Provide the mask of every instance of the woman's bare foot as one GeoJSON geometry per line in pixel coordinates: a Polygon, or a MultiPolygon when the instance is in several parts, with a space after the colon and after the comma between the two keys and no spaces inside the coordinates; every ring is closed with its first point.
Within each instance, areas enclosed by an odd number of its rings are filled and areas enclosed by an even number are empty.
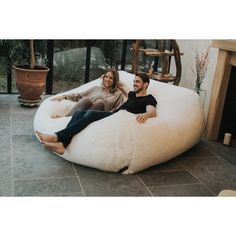
{"type": "Polygon", "coordinates": [[[40,133],[42,132],[36,131],[36,133],[39,137],[40,141],[44,143],[45,142],[54,142],[52,143],[58,142],[58,139],[56,134],[51,135],[40,133]]]}
{"type": "Polygon", "coordinates": [[[63,155],[65,151],[65,147],[64,147],[62,142],[52,142],[54,143],[48,142],[44,142],[43,144],[45,148],[49,150],[50,151],[55,152],[62,155],[62,153],[63,155]]]}
{"type": "Polygon", "coordinates": [[[52,115],[54,116],[50,116],[54,119],[60,118],[65,116],[56,115],[52,115]]]}

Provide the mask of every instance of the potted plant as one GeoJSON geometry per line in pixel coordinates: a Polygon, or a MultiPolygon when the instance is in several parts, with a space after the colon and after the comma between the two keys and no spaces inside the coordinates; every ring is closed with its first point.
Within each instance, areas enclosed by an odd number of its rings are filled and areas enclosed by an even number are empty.
{"type": "Polygon", "coordinates": [[[11,66],[7,66],[17,63],[13,67],[16,73],[16,85],[18,90],[20,94],[19,98],[19,102],[25,105],[37,105],[39,102],[46,85],[46,77],[49,70],[47,67],[43,66],[35,65],[36,63],[34,48],[34,44],[40,52],[44,55],[46,50],[45,49],[45,41],[41,40],[37,41],[29,40],[0,40],[0,50],[4,52],[4,57],[2,57],[2,60],[9,58],[6,60],[10,60],[10,63],[2,62],[3,68],[1,68],[1,72],[4,74],[7,70],[11,70],[11,66]]]}
{"type": "Polygon", "coordinates": [[[48,67],[36,65],[35,63],[34,42],[33,40],[30,40],[30,65],[26,64],[24,65],[20,65],[18,64],[13,66],[14,70],[15,68],[16,76],[16,85],[20,95],[18,99],[21,104],[28,105],[36,105],[40,102],[42,93],[45,89],[46,85],[46,80],[49,69],[48,67]]]}

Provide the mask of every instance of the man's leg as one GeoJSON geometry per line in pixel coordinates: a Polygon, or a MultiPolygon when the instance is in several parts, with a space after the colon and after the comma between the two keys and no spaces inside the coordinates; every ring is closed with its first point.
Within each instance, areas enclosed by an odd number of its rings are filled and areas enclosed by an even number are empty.
{"type": "Polygon", "coordinates": [[[58,141],[58,142],[62,142],[65,148],[68,146],[71,141],[74,135],[78,134],[80,132],[90,124],[95,121],[102,119],[109,116],[113,114],[112,112],[99,111],[93,110],[89,110],[84,113],[76,112],[73,116],[71,120],[66,128],[56,133],[58,141]]]}
{"type": "Polygon", "coordinates": [[[63,153],[64,155],[65,149],[65,148],[62,142],[51,142],[53,143],[49,142],[45,142],[44,141],[43,146],[49,150],[50,151],[55,152],[62,155],[63,153]]]}
{"type": "Polygon", "coordinates": [[[71,126],[75,123],[79,121],[78,120],[82,119],[83,117],[87,112],[87,110],[82,110],[84,111],[77,111],[72,115],[71,119],[67,125],[66,128],[71,126]]]}
{"type": "MultiPolygon", "coordinates": [[[[58,142],[58,138],[56,134],[51,135],[40,133],[42,132],[37,131],[36,132],[39,137],[41,142],[43,143],[47,142],[52,143],[58,142]]],[[[67,126],[68,127],[70,127],[74,122],[78,122],[78,120],[82,118],[86,113],[88,111],[77,111],[72,117],[70,121],[67,126]]]]}

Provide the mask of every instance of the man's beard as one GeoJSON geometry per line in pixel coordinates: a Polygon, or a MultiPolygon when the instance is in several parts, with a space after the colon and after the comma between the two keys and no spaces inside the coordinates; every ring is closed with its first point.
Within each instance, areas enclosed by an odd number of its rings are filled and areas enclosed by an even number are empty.
{"type": "Polygon", "coordinates": [[[138,93],[142,91],[143,90],[143,86],[142,88],[140,88],[136,90],[135,89],[135,93],[138,93]]]}

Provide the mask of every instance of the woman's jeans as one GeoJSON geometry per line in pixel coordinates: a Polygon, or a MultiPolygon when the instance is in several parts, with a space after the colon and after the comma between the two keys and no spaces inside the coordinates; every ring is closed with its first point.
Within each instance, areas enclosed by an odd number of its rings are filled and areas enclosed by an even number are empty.
{"type": "Polygon", "coordinates": [[[95,121],[102,119],[109,116],[113,114],[113,112],[108,112],[96,110],[87,110],[85,111],[79,111],[75,112],[71,119],[66,128],[58,132],[56,132],[57,137],[59,142],[62,142],[64,147],[66,148],[70,143],[74,135],[78,134],[78,133],[84,129],[90,124],[95,121]]]}

